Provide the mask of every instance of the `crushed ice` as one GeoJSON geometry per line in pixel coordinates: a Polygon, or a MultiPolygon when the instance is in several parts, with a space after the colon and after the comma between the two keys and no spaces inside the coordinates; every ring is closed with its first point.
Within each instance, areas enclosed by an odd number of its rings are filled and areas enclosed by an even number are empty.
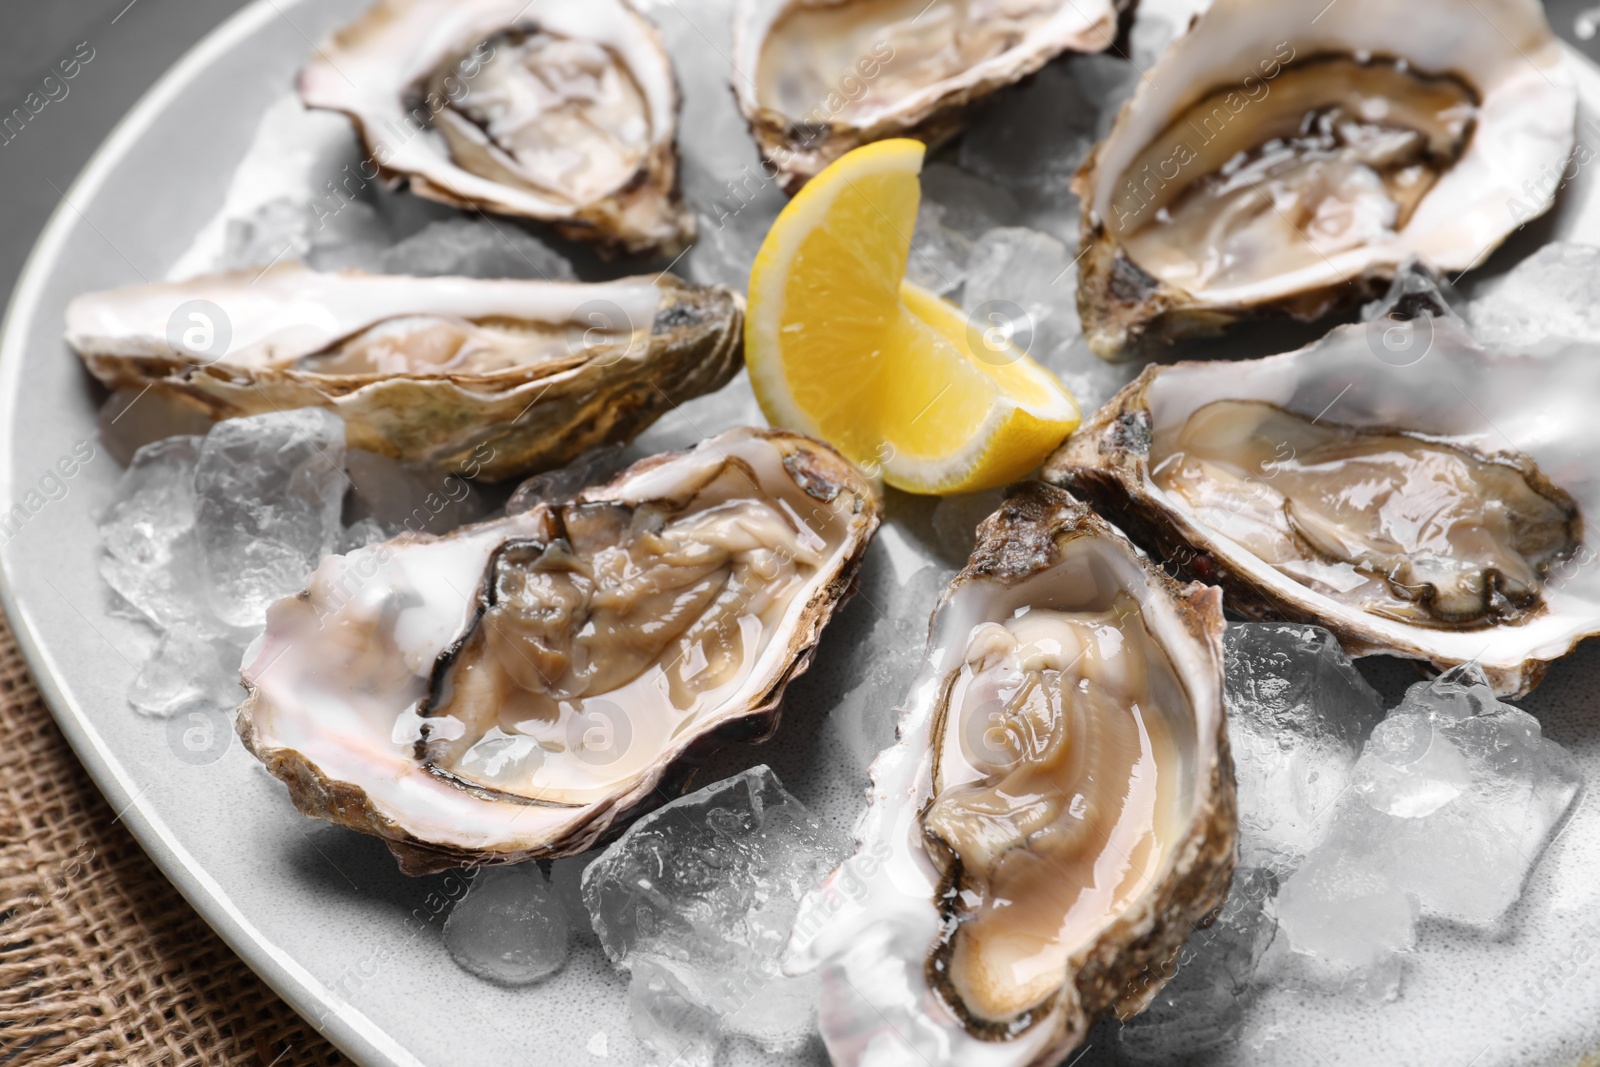
{"type": "Polygon", "coordinates": [[[455,473],[417,471],[372,453],[346,449],[342,420],[322,408],[305,408],[219,422],[207,434],[167,437],[137,449],[99,521],[102,550],[100,573],[112,591],[112,612],[145,621],[161,638],[127,691],[130,704],[141,713],[168,718],[194,705],[231,710],[242,698],[238,670],[245,647],[263,627],[268,604],[298,591],[323,557],[394,536],[401,531],[440,532],[487,515],[490,496],[455,473]]]}
{"type": "Polygon", "coordinates": [[[1536,348],[1550,338],[1593,342],[1600,341],[1600,305],[1594,301],[1594,279],[1600,276],[1600,247],[1557,242],[1543,246],[1507,271],[1473,282],[1466,316],[1475,338],[1486,347],[1518,351],[1536,348]]]}
{"type": "MultiPolygon", "coordinates": [[[[1581,789],[1582,779],[1572,758],[1560,745],[1543,738],[1539,721],[1527,712],[1496,700],[1480,669],[1470,663],[1414,686],[1368,738],[1327,835],[1280,891],[1280,920],[1294,947],[1339,945],[1336,956],[1349,952],[1347,927],[1369,925],[1350,922],[1343,907],[1381,909],[1382,920],[1370,925],[1386,930],[1397,945],[1413,940],[1397,898],[1405,897],[1412,913],[1494,931],[1520,896],[1529,874],[1581,789]]],[[[1354,950],[1353,966],[1368,958],[1364,947],[1354,950]]]]}
{"type": "Polygon", "coordinates": [[[1210,927],[1194,932],[1179,957],[1176,975],[1145,1012],[1120,1027],[1121,1044],[1136,1059],[1163,1059],[1217,1046],[1235,1038],[1249,1000],[1267,984],[1381,1000],[1400,996],[1407,956],[1418,948],[1420,917],[1450,921],[1469,936],[1492,937],[1505,933],[1508,912],[1583,786],[1572,756],[1543,735],[1534,716],[1495,699],[1478,669],[1470,664],[1410,687],[1401,703],[1388,712],[1329,632],[1307,625],[1231,623],[1224,635],[1230,744],[1235,759],[1240,819],[1240,864],[1224,911],[1210,927]]]}
{"type": "Polygon", "coordinates": [[[784,976],[780,967],[802,895],[843,857],[848,844],[828,833],[763,765],[676,800],[638,821],[587,868],[582,877],[583,896],[604,951],[614,964],[629,971],[634,1033],[667,1062],[710,1067],[725,1036],[740,1035],[773,1052],[798,1048],[814,1033],[816,976],[784,976]]]}

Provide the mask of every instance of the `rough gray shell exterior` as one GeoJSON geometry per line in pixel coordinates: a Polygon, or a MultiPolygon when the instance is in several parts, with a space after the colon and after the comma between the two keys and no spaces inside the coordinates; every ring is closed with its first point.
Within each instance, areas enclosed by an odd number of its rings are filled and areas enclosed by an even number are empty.
{"type": "Polygon", "coordinates": [[[110,389],[144,389],[217,420],[313,406],[330,407],[345,419],[348,446],[382,454],[407,464],[462,470],[482,480],[496,481],[563,466],[587,450],[604,444],[629,442],[668,411],[686,401],[722,388],[736,375],[743,363],[743,299],[725,286],[699,287],[665,274],[655,283],[662,293],[649,338],[649,351],[641,358],[573,358],[481,375],[330,375],[287,367],[245,368],[219,363],[198,367],[171,352],[123,351],[102,343],[79,352],[91,373],[110,389]]]}

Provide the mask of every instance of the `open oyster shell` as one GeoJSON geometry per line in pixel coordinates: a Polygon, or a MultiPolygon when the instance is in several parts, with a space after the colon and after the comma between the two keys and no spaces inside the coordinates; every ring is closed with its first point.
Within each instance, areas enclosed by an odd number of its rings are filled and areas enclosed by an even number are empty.
{"type": "Polygon", "coordinates": [[[348,444],[408,462],[469,469],[491,480],[561,465],[600,443],[629,441],[672,406],[721,387],[736,373],[742,359],[742,298],[726,288],[689,286],[670,275],[590,283],[319,273],[288,263],[259,274],[237,272],[176,283],[135,286],[79,296],[67,308],[66,337],[96,377],[111,388],[149,388],[218,419],[309,406],[329,407],[345,419],[348,444]]]}
{"type": "Polygon", "coordinates": [[[1115,40],[1119,5],[1106,0],[741,0],[735,23],[733,87],[737,101],[769,166],[790,195],[839,156],[866,143],[892,137],[914,137],[936,146],[961,130],[975,105],[999,89],[1026,78],[1062,52],[1099,52],[1115,40]]]}
{"type": "Polygon", "coordinates": [[[1217,0],[1151,69],[1074,181],[1081,203],[1080,317],[1089,346],[1107,359],[1133,355],[1141,343],[1213,331],[1244,317],[1284,313],[1308,320],[1380,290],[1403,262],[1417,255],[1439,270],[1462,271],[1477,265],[1521,224],[1549,209],[1574,136],[1576,97],[1571,72],[1538,0],[1486,0],[1464,9],[1446,0],[1423,0],[1398,6],[1378,0],[1217,0]]]}
{"type": "Polygon", "coordinates": [[[342,111],[351,117],[369,155],[363,177],[408,178],[413,193],[454,206],[550,222],[563,235],[631,253],[674,254],[694,239],[694,221],[681,202],[675,139],[679,95],[673,67],[654,27],[625,0],[380,0],[361,17],[323,42],[298,78],[299,94],[307,106],[342,111]]]}
{"type": "Polygon", "coordinates": [[[1187,576],[1222,585],[1230,608],[1252,618],[1313,622],[1334,632],[1351,655],[1386,653],[1423,660],[1441,669],[1476,660],[1499,695],[1523,695],[1538,683],[1548,664],[1600,629],[1600,574],[1584,541],[1600,503],[1591,427],[1600,370],[1589,347],[1564,343],[1531,355],[1479,349],[1456,318],[1442,314],[1345,326],[1300,351],[1254,361],[1153,365],[1108,403],[1047,462],[1043,476],[1089,499],[1139,543],[1187,576]]]}
{"type": "Polygon", "coordinates": [[[408,535],[323,561],[304,592],[271,606],[265,633],[245,656],[248,694],[235,723],[247,747],[281,780],[302,812],[384,838],[407,872],[582,853],[633,816],[675,795],[704,751],[729,741],[766,739],[777,728],[782,690],[807,667],[822,627],[847,596],[882,509],[874,489],[836,452],[807,438],[780,431],[732,430],[683,453],[652,457],[565,503],[548,504],[439,537],[408,535]]]}
{"type": "Polygon", "coordinates": [[[1061,491],[1036,483],[1022,488],[982,525],[971,560],[946,591],[932,620],[927,661],[899,721],[899,741],[874,761],[868,809],[857,828],[858,850],[804,902],[791,943],[790,971],[821,968],[820,1028],[834,1064],[843,1067],[911,1063],[968,1067],[1056,1064],[1083,1039],[1094,1018],[1110,1010],[1126,1017],[1144,1007],[1164,983],[1184,939],[1224,902],[1236,859],[1236,806],[1222,695],[1221,608],[1217,591],[1172,582],[1089,508],[1061,491]]]}

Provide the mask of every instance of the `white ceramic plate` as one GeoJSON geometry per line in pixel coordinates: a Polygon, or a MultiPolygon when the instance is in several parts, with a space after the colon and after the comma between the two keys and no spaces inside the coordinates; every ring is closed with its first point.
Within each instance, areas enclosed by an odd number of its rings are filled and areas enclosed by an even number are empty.
{"type": "MultiPolygon", "coordinates": [[[[299,817],[281,788],[224,729],[198,758],[181,734],[194,724],[140,719],[123,696],[154,641],[144,627],[107,614],[94,521],[121,473],[95,435],[97,390],[60,338],[64,304],[83,291],[163,277],[219,208],[261,114],[285,93],[313,42],[360,11],[369,0],[259,0],[223,25],[174,67],[122,122],[63,200],[23,272],[0,344],[0,509],[22,503],[27,521],[0,536],[4,605],[50,708],[115,810],[189,901],[267,982],[361,1064],[505,1065],[649,1062],[627,1027],[626,987],[593,946],[581,946],[558,978],[529,989],[508,992],[475,980],[453,966],[439,942],[443,916],[465,885],[458,874],[406,879],[379,842],[299,817]],[[93,459],[58,469],[58,461],[91,447],[93,459]]],[[[1490,943],[1424,924],[1421,962],[1408,971],[1404,996],[1390,1005],[1362,1005],[1282,991],[1270,991],[1252,1007],[1241,1044],[1216,1056],[1218,1062],[1467,1062],[1451,1053],[1469,1034],[1479,1062],[1570,1062],[1600,1046],[1594,1005],[1600,998],[1600,886],[1588,877],[1600,823],[1590,796],[1542,862],[1504,940],[1490,943]]],[[[730,751],[711,771],[717,775],[769,761],[794,793],[841,830],[853,822],[873,742],[885,740],[886,708],[864,728],[833,713],[870,658],[861,651],[890,593],[874,591],[852,603],[825,635],[814,668],[789,691],[783,732],[767,747],[730,751]]],[[[1527,705],[1600,781],[1600,653],[1591,647],[1559,664],[1527,705]]],[[[892,590],[933,557],[928,502],[895,495],[891,520],[868,559],[867,590],[892,590]]],[[[1587,170],[1565,194],[1556,214],[1535,224],[1494,261],[1500,268],[1548,238],[1598,239],[1600,216],[1587,170]]],[[[646,445],[678,448],[748,413],[748,392],[698,402],[651,430],[646,445]]],[[[704,39],[709,56],[728,29],[721,21],[696,25],[693,5],[668,3],[655,16],[683,19],[672,40],[704,39]]],[[[919,598],[901,596],[895,619],[902,641],[920,642],[934,586],[919,598]]],[[[1600,101],[1600,71],[1579,60],[1585,100],[1600,101]]],[[[1112,1057],[1116,1037],[1102,1027],[1084,1063],[1112,1057]]],[[[783,1062],[826,1062],[816,1046],[783,1062]]],[[[735,1062],[775,1062],[740,1047],[735,1062]]]]}

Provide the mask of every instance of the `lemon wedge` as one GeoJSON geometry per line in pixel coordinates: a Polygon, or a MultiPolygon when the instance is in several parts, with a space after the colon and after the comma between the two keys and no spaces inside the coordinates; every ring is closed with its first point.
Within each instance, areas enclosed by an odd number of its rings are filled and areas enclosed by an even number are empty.
{"type": "Polygon", "coordinates": [[[753,264],[746,321],[746,360],[755,394],[770,423],[825,439],[864,469],[907,491],[943,495],[995,487],[1032,471],[1080,422],[1079,408],[1060,382],[989,323],[972,324],[959,308],[903,278],[918,208],[924,145],[914,140],[893,138],[848,152],[807,184],[774,222],[753,264]]]}

